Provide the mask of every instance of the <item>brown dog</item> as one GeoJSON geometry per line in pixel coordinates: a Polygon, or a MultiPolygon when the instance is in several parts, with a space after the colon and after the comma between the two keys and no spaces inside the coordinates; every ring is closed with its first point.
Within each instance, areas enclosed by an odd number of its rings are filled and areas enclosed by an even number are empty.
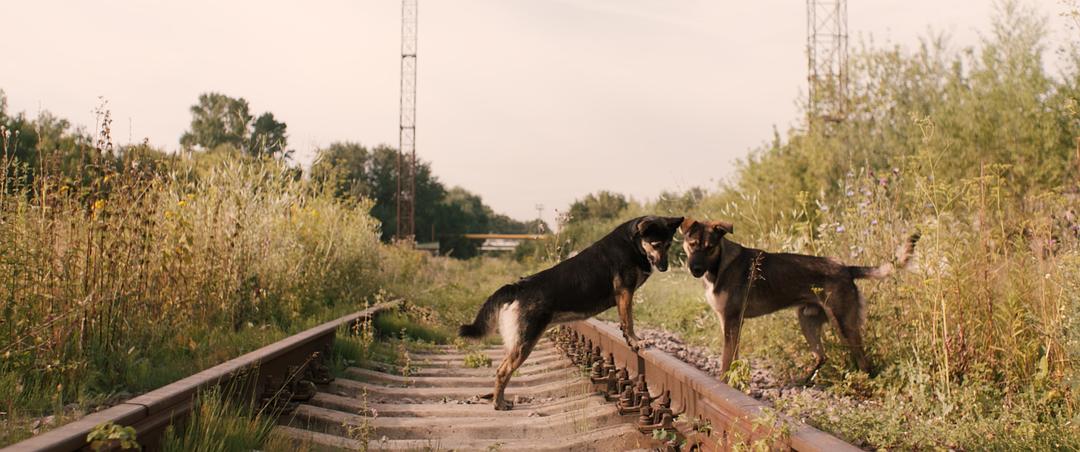
{"type": "Polygon", "coordinates": [[[920,234],[915,233],[902,243],[896,253],[895,262],[873,267],[848,266],[830,258],[788,253],[772,253],[745,247],[726,239],[724,235],[733,232],[733,225],[725,221],[699,222],[688,218],[681,224],[689,272],[704,282],[706,300],[718,315],[723,325],[724,347],[722,358],[722,372],[727,373],[736,353],[742,320],[797,306],[800,327],[817,361],[806,378],[810,381],[826,360],[821,338],[822,326],[830,319],[843,339],[860,369],[869,373],[870,365],[864,353],[862,334],[865,317],[865,302],[853,280],[862,278],[879,279],[889,276],[898,268],[907,267],[920,234]]]}

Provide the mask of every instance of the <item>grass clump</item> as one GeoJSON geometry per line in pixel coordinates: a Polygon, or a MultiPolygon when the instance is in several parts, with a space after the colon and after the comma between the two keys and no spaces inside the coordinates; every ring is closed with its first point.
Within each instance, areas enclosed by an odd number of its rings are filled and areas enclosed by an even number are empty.
{"type": "Polygon", "coordinates": [[[464,357],[464,366],[469,368],[492,367],[492,359],[486,354],[480,351],[475,351],[466,354],[464,357]]]}
{"type": "Polygon", "coordinates": [[[449,336],[442,327],[434,324],[429,320],[424,320],[422,317],[409,312],[395,311],[377,316],[374,320],[374,328],[381,337],[395,337],[399,339],[409,339],[437,344],[444,344],[448,342],[449,336]]]}
{"type": "Polygon", "coordinates": [[[171,425],[167,427],[161,447],[164,452],[185,452],[189,451],[212,452],[223,452],[257,450],[262,447],[268,438],[274,425],[274,415],[249,403],[244,403],[229,395],[228,391],[218,387],[214,387],[200,393],[196,398],[191,414],[182,428],[178,429],[171,425]]]}

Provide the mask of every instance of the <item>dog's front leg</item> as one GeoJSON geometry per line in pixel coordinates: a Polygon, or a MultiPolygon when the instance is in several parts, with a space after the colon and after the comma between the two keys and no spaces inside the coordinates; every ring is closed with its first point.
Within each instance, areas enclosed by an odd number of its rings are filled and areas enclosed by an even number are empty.
{"type": "Polygon", "coordinates": [[[721,378],[724,383],[728,382],[728,372],[737,352],[740,335],[741,324],[742,322],[741,315],[724,315],[722,319],[723,326],[724,344],[721,362],[721,378]]]}
{"type": "Polygon", "coordinates": [[[618,307],[620,319],[620,327],[627,343],[634,352],[639,351],[639,338],[635,335],[633,323],[632,306],[633,292],[625,289],[621,289],[616,292],[616,303],[618,307]]]}

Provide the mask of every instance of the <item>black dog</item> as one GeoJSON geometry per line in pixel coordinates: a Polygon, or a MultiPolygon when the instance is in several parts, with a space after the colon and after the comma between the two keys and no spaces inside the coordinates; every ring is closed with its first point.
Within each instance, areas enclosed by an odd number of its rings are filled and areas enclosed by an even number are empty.
{"type": "Polygon", "coordinates": [[[724,346],[720,371],[726,374],[736,353],[742,321],[790,307],[798,307],[798,318],[802,332],[816,358],[815,364],[806,378],[810,380],[826,360],[821,338],[822,326],[831,319],[861,370],[870,372],[870,365],[863,351],[862,331],[865,318],[865,301],[854,284],[855,279],[882,279],[909,265],[919,233],[909,236],[898,248],[894,262],[872,267],[848,266],[830,258],[788,253],[772,253],[744,247],[723,237],[734,230],[730,222],[698,222],[688,218],[681,227],[684,238],[683,246],[687,254],[687,266],[693,276],[704,281],[706,300],[717,314],[723,324],[724,346]]]}
{"type": "Polygon", "coordinates": [[[459,336],[478,339],[489,333],[497,326],[507,352],[497,371],[493,403],[496,410],[508,410],[512,405],[504,399],[504,391],[513,373],[526,359],[536,343],[550,324],[576,321],[588,318],[617,305],[623,333],[628,344],[636,350],[639,339],[634,334],[631,306],[634,292],[647,280],[653,269],[666,272],[668,265],[667,254],[673,236],[684,219],[648,216],[634,219],[622,224],[606,236],[574,256],[548,269],[501,287],[484,303],[472,324],[460,326],[459,336]]]}

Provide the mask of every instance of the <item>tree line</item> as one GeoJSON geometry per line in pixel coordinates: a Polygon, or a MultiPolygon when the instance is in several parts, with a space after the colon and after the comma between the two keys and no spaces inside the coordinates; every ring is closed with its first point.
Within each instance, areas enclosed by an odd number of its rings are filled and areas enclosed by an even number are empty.
{"type": "MultiPolygon", "coordinates": [[[[176,167],[177,159],[193,159],[198,169],[235,159],[272,160],[291,167],[295,177],[305,177],[304,171],[291,160],[295,150],[290,148],[287,125],[271,112],[255,113],[246,99],[213,92],[203,93],[190,108],[191,123],[179,140],[180,153],[170,153],[145,141],[137,144],[117,145],[112,142],[110,113],[104,103],[97,108],[98,120],[93,133],[45,110],[35,117],[9,111],[5,94],[0,89],[0,125],[3,129],[3,149],[21,168],[8,168],[4,177],[21,177],[31,183],[38,173],[58,174],[69,188],[86,187],[104,173],[138,165],[141,171],[163,174],[176,167]]],[[[519,221],[494,211],[477,195],[461,187],[444,185],[433,172],[430,163],[418,160],[416,179],[416,241],[439,241],[441,253],[461,258],[477,256],[479,242],[463,239],[463,233],[531,233],[549,230],[541,220],[519,221]]],[[[370,214],[381,222],[381,240],[390,241],[396,227],[397,150],[387,145],[371,147],[349,141],[333,143],[316,151],[316,158],[306,175],[312,179],[314,189],[325,191],[340,199],[353,202],[369,199],[374,203],[370,214]]]]}

